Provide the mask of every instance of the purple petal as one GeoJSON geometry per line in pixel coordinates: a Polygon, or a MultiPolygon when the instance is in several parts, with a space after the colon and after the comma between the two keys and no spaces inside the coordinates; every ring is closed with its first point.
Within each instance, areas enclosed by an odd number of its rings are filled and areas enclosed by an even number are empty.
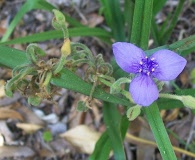
{"type": "Polygon", "coordinates": [[[151,104],[158,98],[159,92],[156,85],[153,80],[150,76],[143,75],[139,75],[139,76],[134,78],[132,82],[130,83],[130,87],[129,91],[130,91],[132,98],[136,104],[138,104],[142,106],[149,106],[151,104]]]}
{"type": "Polygon", "coordinates": [[[112,45],[113,51],[117,64],[125,71],[129,73],[136,73],[138,69],[137,67],[139,64],[141,60],[141,59],[145,57],[145,54],[143,50],[134,45],[130,43],[122,42],[117,42],[112,45]]]}
{"type": "Polygon", "coordinates": [[[158,80],[162,80],[166,81],[175,79],[182,71],[184,68],[187,62],[186,59],[185,59],[174,52],[166,49],[164,49],[156,52],[150,57],[155,59],[154,60],[158,63],[158,66],[155,70],[153,74],[158,80]]]}

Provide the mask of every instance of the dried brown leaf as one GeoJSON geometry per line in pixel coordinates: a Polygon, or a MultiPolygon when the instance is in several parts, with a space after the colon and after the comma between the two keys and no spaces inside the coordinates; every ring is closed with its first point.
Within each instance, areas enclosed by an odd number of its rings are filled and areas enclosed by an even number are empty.
{"type": "Polygon", "coordinates": [[[0,148],[0,157],[3,158],[10,158],[14,157],[14,159],[17,158],[21,157],[25,158],[34,156],[35,154],[35,152],[30,148],[26,146],[3,146],[1,147],[0,148]]]}
{"type": "Polygon", "coordinates": [[[40,125],[28,123],[17,123],[16,126],[21,129],[26,133],[30,133],[29,134],[33,133],[42,128],[44,128],[40,125]]]}
{"type": "Polygon", "coordinates": [[[43,126],[44,124],[44,123],[33,111],[28,108],[24,106],[21,106],[19,103],[17,106],[16,104],[13,108],[19,112],[22,116],[24,120],[25,123],[30,123],[39,125],[43,126]]]}
{"type": "Polygon", "coordinates": [[[4,90],[5,81],[4,80],[0,80],[0,98],[4,97],[5,95],[5,88],[4,90]]]}
{"type": "Polygon", "coordinates": [[[21,114],[16,111],[12,109],[6,108],[0,108],[0,119],[10,119],[8,118],[13,119],[19,119],[17,120],[23,121],[23,116],[22,118],[21,114]]]}
{"type": "Polygon", "coordinates": [[[71,144],[80,152],[90,154],[92,153],[95,147],[95,145],[101,134],[100,133],[93,130],[88,127],[89,126],[84,125],[80,125],[60,135],[60,136],[64,138],[71,144]]]}

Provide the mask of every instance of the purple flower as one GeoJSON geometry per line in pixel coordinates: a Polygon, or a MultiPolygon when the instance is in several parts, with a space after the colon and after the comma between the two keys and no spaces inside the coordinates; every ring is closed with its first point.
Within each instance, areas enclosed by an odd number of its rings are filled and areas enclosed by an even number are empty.
{"type": "Polygon", "coordinates": [[[130,84],[129,91],[135,103],[136,103],[143,106],[148,106],[151,104],[158,98],[159,94],[158,88],[152,78],[156,78],[161,81],[167,81],[175,79],[182,71],[184,68],[187,62],[185,59],[174,52],[166,49],[159,50],[149,57],[146,56],[143,50],[134,45],[130,43],[122,42],[117,42],[112,45],[113,49],[113,52],[117,63],[124,71],[129,73],[133,73],[136,75],[135,77],[130,84]]]}

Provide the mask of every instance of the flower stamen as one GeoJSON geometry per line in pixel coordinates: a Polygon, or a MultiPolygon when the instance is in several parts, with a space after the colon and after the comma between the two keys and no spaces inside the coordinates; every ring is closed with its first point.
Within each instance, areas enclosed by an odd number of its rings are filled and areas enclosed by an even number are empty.
{"type": "Polygon", "coordinates": [[[153,58],[148,58],[146,55],[146,57],[141,59],[141,61],[140,61],[137,69],[137,73],[146,74],[144,75],[150,76],[151,74],[152,73],[153,73],[158,66],[158,64],[155,60],[155,58],[151,57],[153,58]]]}

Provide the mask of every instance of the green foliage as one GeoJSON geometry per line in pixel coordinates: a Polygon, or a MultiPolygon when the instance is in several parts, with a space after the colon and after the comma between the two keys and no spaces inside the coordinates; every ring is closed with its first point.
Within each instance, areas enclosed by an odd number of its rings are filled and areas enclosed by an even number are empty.
{"type": "Polygon", "coordinates": [[[112,148],[114,152],[114,155],[115,159],[120,160],[125,160],[126,158],[123,145],[123,140],[120,129],[121,119],[122,118],[117,109],[115,105],[114,107],[112,104],[106,102],[104,103],[103,112],[104,122],[106,126],[106,130],[109,137],[112,148]]]}
{"type": "Polygon", "coordinates": [[[108,25],[111,29],[114,37],[116,41],[125,41],[124,23],[124,17],[120,8],[120,1],[116,0],[100,0],[102,6],[102,10],[104,14],[106,21],[108,25]]]}
{"type": "Polygon", "coordinates": [[[51,132],[49,131],[45,131],[43,134],[43,138],[45,142],[49,142],[52,141],[53,138],[51,132]]]}
{"type": "MultiPolygon", "coordinates": [[[[164,21],[162,26],[157,26],[157,25],[154,21],[154,19],[152,19],[152,34],[154,38],[155,42],[157,46],[161,45],[166,44],[168,40],[169,40],[173,30],[177,23],[177,21],[182,10],[185,0],[179,0],[179,3],[174,13],[173,15],[173,13],[169,13],[169,15],[165,21],[164,21]]],[[[165,3],[161,0],[160,3],[164,4],[162,3],[165,3]]],[[[157,7],[158,8],[161,6],[157,7]]]]}

